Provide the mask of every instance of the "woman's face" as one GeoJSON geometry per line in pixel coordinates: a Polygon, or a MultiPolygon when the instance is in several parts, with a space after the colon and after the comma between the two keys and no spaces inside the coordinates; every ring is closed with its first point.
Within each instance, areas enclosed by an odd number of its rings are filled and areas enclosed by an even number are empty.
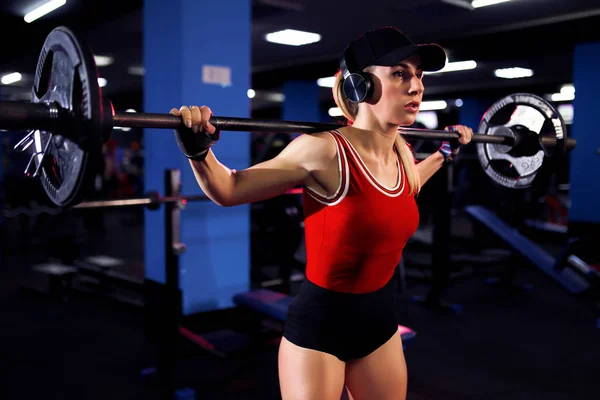
{"type": "Polygon", "coordinates": [[[400,64],[391,67],[377,66],[372,67],[369,72],[373,75],[373,81],[375,86],[371,104],[376,114],[385,121],[393,125],[400,126],[405,126],[412,125],[416,119],[422,99],[424,88],[422,80],[423,76],[423,72],[420,66],[420,58],[417,54],[404,60],[400,64]]]}

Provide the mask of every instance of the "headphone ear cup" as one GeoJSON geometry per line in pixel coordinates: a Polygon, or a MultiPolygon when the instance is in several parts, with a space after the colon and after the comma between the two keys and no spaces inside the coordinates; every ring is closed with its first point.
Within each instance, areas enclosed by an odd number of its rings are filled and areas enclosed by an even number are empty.
{"type": "Polygon", "coordinates": [[[357,103],[362,102],[366,100],[370,97],[372,90],[373,85],[370,77],[368,74],[356,73],[352,73],[344,79],[343,86],[343,90],[346,97],[351,102],[357,103]]]}
{"type": "Polygon", "coordinates": [[[371,74],[367,73],[362,73],[365,82],[366,90],[365,95],[363,101],[368,101],[372,96],[374,86],[371,74]]]}

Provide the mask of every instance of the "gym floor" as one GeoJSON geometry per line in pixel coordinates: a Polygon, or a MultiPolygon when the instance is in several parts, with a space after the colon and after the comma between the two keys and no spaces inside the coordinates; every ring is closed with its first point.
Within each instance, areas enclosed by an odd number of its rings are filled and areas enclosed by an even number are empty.
{"type": "MultiPolygon", "coordinates": [[[[410,301],[410,296],[426,294],[427,284],[408,279],[408,292],[399,294],[397,314],[401,323],[417,331],[417,338],[409,343],[405,352],[409,372],[408,399],[487,399],[538,399],[551,400],[596,398],[600,390],[597,315],[580,300],[572,297],[534,268],[524,263],[520,266],[516,281],[532,283],[535,289],[531,293],[486,287],[482,273],[473,278],[454,281],[445,299],[463,306],[464,312],[459,315],[434,312],[410,301]]],[[[154,365],[152,348],[145,342],[143,313],[132,307],[120,306],[91,298],[73,296],[67,303],[58,303],[22,290],[23,285],[33,278],[30,266],[47,260],[47,254],[34,246],[14,247],[3,253],[0,271],[0,312],[3,317],[0,327],[0,399],[154,399],[158,397],[142,379],[140,371],[154,365]]],[[[181,340],[178,375],[181,385],[196,389],[198,399],[279,399],[276,346],[240,358],[218,359],[181,340]]],[[[112,233],[87,241],[91,251],[99,250],[134,263],[143,257],[142,244],[132,246],[128,239],[141,236],[142,225],[122,223],[124,214],[106,213],[106,227],[112,233]]],[[[135,220],[138,215],[124,216],[135,220]]]]}

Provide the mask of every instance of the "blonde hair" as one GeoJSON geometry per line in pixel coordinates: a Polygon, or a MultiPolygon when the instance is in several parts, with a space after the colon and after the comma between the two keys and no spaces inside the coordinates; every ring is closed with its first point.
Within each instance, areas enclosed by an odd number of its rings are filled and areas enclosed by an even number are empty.
{"type": "MultiPolygon", "coordinates": [[[[405,172],[410,194],[417,194],[420,190],[420,181],[417,169],[416,170],[415,159],[411,147],[399,133],[396,139],[396,148],[405,172]]],[[[347,120],[349,125],[352,125],[358,112],[358,103],[350,102],[343,93],[343,76],[339,70],[335,77],[335,81],[333,87],[333,97],[336,104],[340,109],[347,120]]]]}

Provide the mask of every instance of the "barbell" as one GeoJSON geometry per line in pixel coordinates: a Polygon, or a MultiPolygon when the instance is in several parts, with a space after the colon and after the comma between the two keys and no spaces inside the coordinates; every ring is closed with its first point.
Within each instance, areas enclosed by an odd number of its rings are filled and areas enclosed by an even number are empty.
{"type": "MultiPolygon", "coordinates": [[[[25,171],[26,176],[39,177],[46,194],[55,205],[62,207],[77,205],[93,182],[102,152],[102,144],[108,140],[115,126],[124,127],[175,129],[182,126],[181,118],[170,114],[115,112],[111,102],[102,96],[93,55],[88,46],[67,27],[56,27],[46,38],[39,56],[32,91],[32,101],[28,103],[0,102],[0,129],[30,131],[14,146],[17,151],[29,151],[31,155],[25,171]]],[[[566,126],[560,114],[543,98],[527,93],[517,93],[505,97],[493,104],[482,117],[478,132],[471,139],[476,144],[479,161],[487,174],[494,182],[509,188],[525,188],[530,186],[546,158],[557,159],[576,146],[575,140],[567,137],[566,126]]],[[[290,121],[267,120],[212,116],[210,122],[222,131],[298,133],[308,134],[337,129],[344,125],[290,121]]],[[[459,138],[457,133],[438,130],[402,128],[398,132],[408,139],[451,140],[459,138]]]]}

